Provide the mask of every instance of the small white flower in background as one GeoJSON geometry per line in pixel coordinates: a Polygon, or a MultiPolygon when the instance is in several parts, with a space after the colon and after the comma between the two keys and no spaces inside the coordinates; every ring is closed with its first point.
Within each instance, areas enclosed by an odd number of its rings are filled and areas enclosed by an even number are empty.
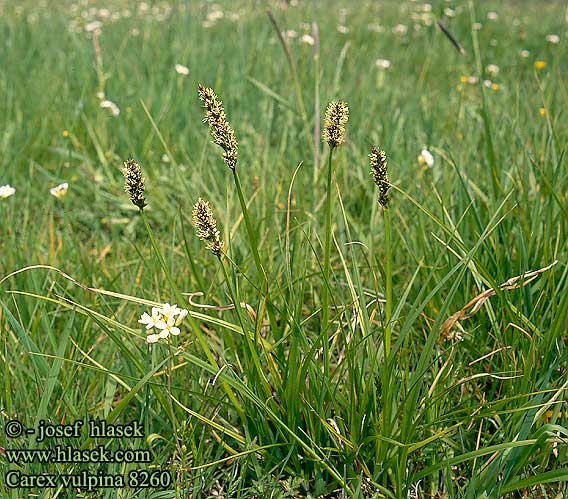
{"type": "Polygon", "coordinates": [[[422,5],[422,8],[423,12],[432,12],[432,5],[428,3],[426,3],[422,5]]]}
{"type": "Polygon", "coordinates": [[[0,186],[0,198],[7,198],[13,195],[16,191],[17,190],[8,184],[6,185],[0,186]]]}
{"type": "Polygon", "coordinates": [[[457,12],[453,9],[448,7],[444,9],[444,12],[445,16],[450,17],[450,18],[455,17],[455,12],[457,12]]]}
{"type": "Polygon", "coordinates": [[[546,36],[546,41],[552,44],[557,44],[560,42],[560,38],[559,35],[554,34],[550,34],[546,36]]]}
{"type": "Polygon", "coordinates": [[[370,31],[378,33],[380,33],[384,32],[384,27],[379,24],[375,23],[371,23],[367,25],[367,29],[370,31]]]}
{"type": "Polygon", "coordinates": [[[183,76],[185,76],[189,75],[189,68],[181,64],[176,64],[175,67],[175,71],[179,74],[183,76]]]}
{"type": "Polygon", "coordinates": [[[113,102],[109,100],[104,100],[100,102],[100,107],[105,109],[109,109],[110,110],[112,115],[116,117],[120,114],[120,111],[117,105],[113,102]]]}
{"type": "Polygon", "coordinates": [[[296,31],[291,29],[288,29],[282,33],[283,37],[288,38],[297,38],[298,35],[296,31]]]}
{"type": "Polygon", "coordinates": [[[100,21],[96,20],[86,24],[84,28],[86,32],[93,32],[98,31],[102,28],[102,24],[100,21]]]}
{"type": "Polygon", "coordinates": [[[475,24],[474,22],[472,26],[473,30],[478,31],[482,29],[482,23],[476,22],[475,24]]]}
{"type": "Polygon", "coordinates": [[[523,58],[528,58],[530,54],[530,52],[528,50],[524,49],[520,51],[520,56],[523,58]]]}
{"type": "Polygon", "coordinates": [[[467,78],[467,83],[473,85],[477,84],[479,80],[477,76],[470,76],[468,77],[467,78]]]}
{"type": "Polygon", "coordinates": [[[55,187],[50,189],[50,194],[59,199],[63,198],[66,194],[68,190],[68,183],[62,183],[55,187]]]}
{"type": "Polygon", "coordinates": [[[490,88],[492,86],[493,82],[490,80],[487,79],[483,81],[483,85],[487,88],[490,88]]]}
{"type": "Polygon", "coordinates": [[[183,319],[188,315],[187,309],[181,309],[174,304],[165,303],[160,307],[152,307],[152,316],[147,313],[143,313],[138,322],[145,325],[147,331],[155,328],[160,332],[148,334],[146,338],[147,343],[155,343],[160,339],[166,339],[170,334],[176,336],[181,332],[178,326],[182,323],[183,319]]]}
{"type": "Polygon", "coordinates": [[[346,34],[350,31],[348,27],[344,25],[338,25],[337,28],[336,28],[339,33],[346,34]]]}
{"type": "Polygon", "coordinates": [[[490,75],[495,76],[499,73],[500,69],[497,65],[493,64],[489,64],[486,68],[486,70],[490,75]]]}
{"type": "Polygon", "coordinates": [[[308,34],[304,34],[300,39],[300,42],[313,46],[315,42],[314,37],[308,34]]]}
{"type": "Polygon", "coordinates": [[[424,164],[429,167],[433,167],[434,163],[434,159],[432,155],[427,149],[423,149],[420,153],[418,157],[418,160],[420,164],[424,164]]]}
{"type": "Polygon", "coordinates": [[[487,14],[487,19],[492,21],[497,20],[499,16],[498,16],[497,12],[492,11],[487,14]]]}
{"type": "Polygon", "coordinates": [[[375,65],[379,68],[385,70],[390,68],[391,66],[391,61],[386,59],[385,59],[380,58],[375,61],[375,65]]]}
{"type": "Polygon", "coordinates": [[[100,91],[99,90],[96,94],[96,96],[99,100],[103,100],[105,99],[105,95],[104,92],[100,91]]]}
{"type": "Polygon", "coordinates": [[[405,35],[408,31],[408,27],[405,25],[401,24],[397,24],[397,25],[393,27],[392,32],[395,34],[405,35]]]}
{"type": "Polygon", "coordinates": [[[167,163],[171,162],[170,161],[170,157],[166,154],[164,153],[161,158],[162,162],[167,163]]]}

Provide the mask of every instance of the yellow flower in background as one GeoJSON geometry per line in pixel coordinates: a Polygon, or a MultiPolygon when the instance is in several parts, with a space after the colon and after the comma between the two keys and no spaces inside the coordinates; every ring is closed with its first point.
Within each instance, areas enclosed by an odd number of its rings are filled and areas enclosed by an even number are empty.
{"type": "Polygon", "coordinates": [[[499,91],[500,89],[500,85],[496,83],[492,83],[491,85],[491,89],[494,91],[499,91]]]}
{"type": "Polygon", "coordinates": [[[468,83],[468,76],[464,75],[461,75],[460,78],[460,82],[464,84],[468,83]]]}
{"type": "Polygon", "coordinates": [[[68,190],[68,183],[63,183],[51,189],[50,190],[50,194],[59,199],[63,198],[66,194],[68,190]]]}
{"type": "Polygon", "coordinates": [[[545,68],[546,66],[546,62],[541,60],[537,61],[535,61],[534,66],[535,69],[540,70],[545,68]]]}
{"type": "Polygon", "coordinates": [[[545,107],[541,107],[539,110],[539,112],[540,116],[544,117],[547,114],[546,109],[545,107]]]}
{"type": "Polygon", "coordinates": [[[62,134],[64,138],[68,138],[69,136],[69,131],[67,130],[63,130],[62,134]]]}

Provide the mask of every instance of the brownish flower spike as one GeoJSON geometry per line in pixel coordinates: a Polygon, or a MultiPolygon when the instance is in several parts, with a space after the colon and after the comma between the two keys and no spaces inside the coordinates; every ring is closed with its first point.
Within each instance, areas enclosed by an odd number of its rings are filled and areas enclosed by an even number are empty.
{"type": "Polygon", "coordinates": [[[200,198],[199,198],[194,207],[192,213],[192,222],[196,229],[197,236],[202,240],[207,242],[207,249],[211,250],[213,254],[219,257],[222,253],[224,245],[220,238],[220,234],[217,228],[217,224],[209,205],[209,203],[200,198]]]}
{"type": "Polygon", "coordinates": [[[228,121],[222,105],[212,88],[207,88],[199,83],[198,93],[201,100],[206,111],[204,122],[208,122],[211,135],[214,143],[223,148],[223,158],[228,167],[234,171],[236,167],[238,156],[237,142],[233,130],[228,121]]]}
{"type": "Polygon", "coordinates": [[[131,202],[141,210],[147,205],[145,201],[144,190],[145,189],[144,184],[145,180],[141,172],[139,165],[131,158],[124,162],[124,168],[121,170],[125,179],[124,191],[127,192],[130,198],[131,202]]]}
{"type": "Polygon", "coordinates": [[[333,101],[328,106],[325,113],[324,128],[322,136],[324,141],[333,149],[339,145],[345,143],[345,126],[349,117],[349,112],[347,104],[342,101],[333,101]]]}
{"type": "Polygon", "coordinates": [[[386,154],[387,153],[373,146],[369,155],[371,166],[371,174],[375,183],[379,188],[379,203],[386,207],[389,201],[388,191],[390,186],[387,173],[387,165],[386,154]]]}

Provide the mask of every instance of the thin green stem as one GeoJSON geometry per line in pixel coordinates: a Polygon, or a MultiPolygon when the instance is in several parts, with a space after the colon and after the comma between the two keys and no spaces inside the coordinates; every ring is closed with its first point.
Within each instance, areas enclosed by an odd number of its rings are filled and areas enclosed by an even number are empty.
{"type": "Polygon", "coordinates": [[[332,170],[333,165],[332,161],[334,148],[330,148],[328,163],[325,212],[325,224],[324,229],[325,233],[324,248],[323,274],[322,303],[322,322],[321,326],[324,332],[323,336],[324,360],[324,369],[325,377],[328,378],[329,372],[329,310],[330,288],[330,260],[332,233],[332,170]]]}
{"type": "Polygon", "coordinates": [[[232,171],[243,216],[245,224],[257,271],[259,278],[263,284],[262,287],[264,293],[267,293],[267,289],[268,284],[266,274],[262,265],[258,249],[258,244],[256,234],[253,228],[247,206],[244,197],[239,177],[235,168],[232,171]]]}

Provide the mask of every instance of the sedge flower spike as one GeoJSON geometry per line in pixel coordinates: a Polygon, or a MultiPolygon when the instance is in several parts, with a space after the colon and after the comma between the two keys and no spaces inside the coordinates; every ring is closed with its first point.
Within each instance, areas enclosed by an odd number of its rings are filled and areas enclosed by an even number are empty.
{"type": "Polygon", "coordinates": [[[222,252],[224,244],[221,240],[219,231],[217,228],[217,224],[210,207],[209,208],[209,203],[200,198],[199,198],[194,207],[192,213],[192,222],[196,229],[197,236],[202,240],[207,242],[207,248],[215,255],[219,257],[222,252]]]}
{"type": "Polygon", "coordinates": [[[376,147],[372,147],[369,157],[371,165],[371,169],[370,173],[373,177],[374,182],[379,188],[379,202],[382,206],[386,207],[389,201],[389,196],[388,191],[390,186],[387,174],[387,166],[386,153],[376,147]]]}
{"type": "Polygon", "coordinates": [[[238,156],[237,142],[234,132],[227,119],[222,103],[218,98],[212,88],[205,87],[199,83],[198,91],[199,97],[203,104],[205,111],[205,116],[204,123],[208,123],[211,135],[214,143],[223,149],[223,158],[228,167],[234,171],[236,168],[238,156]]]}
{"type": "Polygon", "coordinates": [[[145,199],[144,192],[145,188],[144,186],[145,180],[141,172],[139,165],[131,158],[124,163],[124,167],[122,170],[125,180],[124,190],[127,192],[130,198],[131,202],[141,210],[147,205],[145,199]]]}
{"type": "Polygon", "coordinates": [[[333,149],[338,146],[345,143],[345,126],[349,117],[349,110],[347,104],[342,101],[333,101],[328,106],[325,113],[324,127],[322,136],[324,141],[328,143],[329,147],[333,149]]]}

